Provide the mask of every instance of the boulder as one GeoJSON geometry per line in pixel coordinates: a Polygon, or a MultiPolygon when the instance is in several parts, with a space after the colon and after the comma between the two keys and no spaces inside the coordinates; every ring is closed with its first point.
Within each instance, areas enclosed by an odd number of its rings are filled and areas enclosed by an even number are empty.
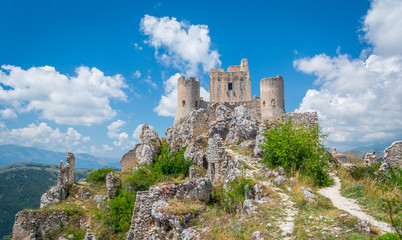
{"type": "Polygon", "coordinates": [[[276,177],[274,181],[275,184],[283,184],[287,182],[286,178],[284,178],[284,177],[280,175],[276,177]]]}
{"type": "Polygon", "coordinates": [[[252,215],[256,213],[257,208],[254,203],[253,200],[247,199],[243,202],[243,211],[248,215],[252,215]]]}
{"type": "Polygon", "coordinates": [[[309,188],[301,187],[301,190],[305,199],[306,200],[310,202],[311,202],[315,203],[316,201],[314,200],[318,197],[313,193],[312,189],[309,188]]]}
{"type": "Polygon", "coordinates": [[[68,187],[59,185],[55,185],[57,186],[52,186],[48,191],[41,196],[40,203],[40,208],[42,208],[50,204],[54,204],[58,203],[63,200],[67,199],[68,193],[68,187]]]}
{"type": "Polygon", "coordinates": [[[390,167],[396,168],[402,168],[402,141],[397,141],[393,143],[392,144],[392,145],[385,149],[384,154],[384,159],[380,169],[383,170],[387,171],[390,167]]]}
{"type": "Polygon", "coordinates": [[[114,198],[121,187],[122,183],[120,178],[116,176],[115,175],[113,172],[111,172],[106,175],[106,185],[108,192],[108,196],[111,200],[112,199],[114,198]]]}
{"type": "Polygon", "coordinates": [[[95,233],[91,233],[87,232],[85,236],[84,240],[96,240],[96,238],[95,233]]]}
{"type": "Polygon", "coordinates": [[[138,165],[147,164],[151,164],[155,156],[160,153],[160,148],[161,144],[157,131],[153,129],[148,125],[143,125],[141,131],[140,139],[140,143],[136,144],[134,148],[125,154],[123,156],[120,162],[121,168],[122,166],[122,171],[127,171],[128,169],[137,167],[138,165]]]}

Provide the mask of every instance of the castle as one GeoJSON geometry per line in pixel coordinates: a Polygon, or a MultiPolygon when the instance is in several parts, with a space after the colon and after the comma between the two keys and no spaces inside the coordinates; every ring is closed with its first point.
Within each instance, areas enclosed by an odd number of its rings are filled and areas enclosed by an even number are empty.
{"type": "Polygon", "coordinates": [[[259,119],[264,120],[272,120],[278,118],[285,113],[284,94],[284,81],[282,77],[278,76],[274,78],[265,78],[260,81],[260,97],[253,96],[251,100],[251,81],[249,73],[248,63],[248,59],[242,59],[240,65],[229,67],[226,72],[220,68],[213,68],[210,72],[210,102],[205,101],[200,96],[200,80],[191,76],[187,81],[183,75],[178,79],[177,110],[175,120],[175,124],[182,118],[190,115],[192,111],[202,108],[207,108],[209,104],[220,103],[224,103],[233,106],[245,105],[257,112],[259,119]]]}

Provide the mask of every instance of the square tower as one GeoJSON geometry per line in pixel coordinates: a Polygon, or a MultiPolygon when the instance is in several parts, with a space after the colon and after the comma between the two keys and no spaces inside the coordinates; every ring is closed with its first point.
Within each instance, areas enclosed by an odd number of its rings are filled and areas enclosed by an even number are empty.
{"type": "Polygon", "coordinates": [[[248,63],[248,59],[242,59],[241,64],[237,66],[230,66],[225,73],[224,69],[216,68],[211,69],[210,74],[210,102],[236,102],[251,101],[251,80],[249,74],[248,63]]]}

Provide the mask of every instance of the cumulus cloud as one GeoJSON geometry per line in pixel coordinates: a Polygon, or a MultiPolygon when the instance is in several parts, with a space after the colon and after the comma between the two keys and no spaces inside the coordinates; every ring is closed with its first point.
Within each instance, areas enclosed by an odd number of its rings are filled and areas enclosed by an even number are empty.
{"type": "Polygon", "coordinates": [[[402,36],[402,19],[401,15],[402,11],[402,1],[398,0],[372,0],[371,7],[364,19],[364,23],[363,30],[365,32],[364,37],[366,40],[374,46],[374,49],[377,54],[388,55],[393,55],[395,54],[402,55],[402,46],[401,42],[402,36]]]}
{"type": "Polygon", "coordinates": [[[136,78],[140,78],[141,76],[141,72],[138,70],[136,70],[134,74],[133,72],[133,77],[136,78]]]}
{"type": "Polygon", "coordinates": [[[15,118],[17,117],[17,115],[14,110],[10,109],[11,108],[7,108],[3,110],[0,110],[0,114],[2,118],[6,119],[15,118]]]}
{"type": "MultiPolygon", "coordinates": [[[[158,105],[154,108],[154,112],[161,116],[170,117],[175,117],[176,112],[177,108],[177,81],[180,76],[183,74],[177,73],[167,79],[164,83],[165,88],[164,90],[164,94],[161,98],[158,105]]],[[[200,88],[200,95],[205,101],[209,101],[210,96],[208,92],[205,88],[201,87],[200,88]]]]}
{"type": "Polygon", "coordinates": [[[58,128],[54,129],[43,122],[37,125],[33,123],[24,128],[19,128],[8,130],[4,123],[0,124],[0,144],[15,144],[24,146],[45,148],[46,149],[54,151],[76,151],[82,147],[81,145],[86,142],[90,140],[90,137],[82,135],[72,128],[68,128],[66,132],[61,132],[58,128]]]}
{"type": "Polygon", "coordinates": [[[108,137],[112,139],[116,139],[117,140],[112,143],[116,146],[119,147],[123,150],[129,149],[133,147],[134,146],[134,142],[130,141],[129,136],[126,132],[121,132],[121,128],[126,122],[122,120],[118,120],[113,122],[107,127],[108,131],[107,133],[108,137]]]}
{"type": "Polygon", "coordinates": [[[110,106],[110,99],[116,99],[125,101],[127,97],[122,89],[126,87],[122,75],[105,76],[102,71],[95,68],[79,67],[75,70],[76,76],[69,76],[57,72],[55,68],[50,66],[38,67],[33,67],[26,70],[16,66],[6,65],[2,65],[0,71],[0,105],[8,107],[2,110],[1,114],[3,118],[12,117],[17,113],[36,111],[41,113],[41,117],[62,124],[87,125],[98,124],[110,119],[116,115],[116,111],[110,106]]]}
{"type": "Polygon", "coordinates": [[[155,56],[162,62],[168,65],[172,65],[179,70],[184,72],[189,76],[196,76],[200,69],[205,72],[207,72],[212,68],[221,64],[218,51],[214,50],[211,50],[211,40],[209,34],[209,30],[207,25],[192,25],[184,22],[180,22],[175,18],[164,17],[160,18],[152,16],[146,15],[141,20],[140,27],[143,34],[149,36],[149,37],[146,43],[155,48],[155,56]]]}
{"type": "MultiPolygon", "coordinates": [[[[308,90],[300,106],[296,111],[317,111],[324,130],[330,133],[329,139],[331,144],[351,147],[366,144],[387,142],[399,139],[402,135],[402,52],[400,51],[402,39],[402,34],[398,29],[402,29],[402,22],[400,16],[397,20],[395,16],[400,15],[401,9],[401,2],[388,0],[374,0],[364,22],[365,39],[374,46],[374,52],[365,59],[354,59],[347,55],[340,55],[332,57],[322,54],[309,58],[296,59],[293,66],[298,70],[316,76],[317,89],[308,90]],[[392,32],[387,35],[386,39],[381,35],[386,32],[392,32]]],[[[362,49],[366,53],[370,50],[362,49]]]]}

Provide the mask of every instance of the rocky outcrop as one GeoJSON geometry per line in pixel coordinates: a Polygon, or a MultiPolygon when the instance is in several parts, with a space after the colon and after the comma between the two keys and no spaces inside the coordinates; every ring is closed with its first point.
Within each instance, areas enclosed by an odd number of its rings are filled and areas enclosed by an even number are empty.
{"type": "Polygon", "coordinates": [[[156,233],[160,235],[165,235],[169,229],[174,229],[176,236],[184,229],[183,221],[184,222],[194,216],[188,213],[177,216],[164,214],[163,209],[167,206],[170,199],[180,199],[197,200],[203,202],[208,202],[210,198],[210,193],[212,189],[212,182],[207,178],[201,178],[193,181],[188,181],[184,183],[176,185],[174,184],[165,184],[161,186],[152,186],[149,191],[141,191],[137,192],[136,200],[133,213],[130,229],[127,236],[127,240],[138,239],[150,239],[153,233],[156,233]]]}
{"type": "Polygon", "coordinates": [[[119,177],[115,176],[113,172],[111,172],[106,175],[106,185],[108,192],[108,196],[111,200],[112,199],[114,198],[121,187],[122,185],[121,179],[119,177]]]}
{"type": "Polygon", "coordinates": [[[40,208],[42,208],[50,204],[56,204],[63,200],[67,199],[68,194],[69,190],[68,187],[64,186],[56,185],[57,186],[52,186],[48,191],[41,196],[40,203],[40,208]]]}
{"type": "Polygon", "coordinates": [[[74,171],[75,167],[75,158],[72,152],[68,152],[66,159],[66,163],[65,167],[62,160],[60,163],[60,166],[58,175],[57,184],[56,186],[52,186],[48,191],[41,196],[40,204],[40,208],[46,207],[46,205],[59,203],[59,202],[68,198],[69,188],[75,181],[74,171]]]}
{"type": "Polygon", "coordinates": [[[210,181],[215,182],[223,179],[226,174],[226,172],[228,165],[229,160],[227,156],[226,157],[226,152],[222,142],[222,140],[219,134],[215,134],[213,137],[208,140],[208,147],[206,153],[206,159],[208,163],[207,174],[207,176],[212,180],[210,181]]]}
{"type": "Polygon", "coordinates": [[[84,240],[96,240],[96,238],[95,233],[86,233],[84,240]]]}
{"type": "Polygon", "coordinates": [[[384,154],[384,159],[382,164],[381,167],[382,170],[387,170],[391,167],[396,168],[394,167],[402,168],[402,141],[397,141],[393,143],[392,144],[392,145],[385,149],[384,154]]]}
{"type": "Polygon", "coordinates": [[[61,160],[60,165],[58,177],[57,181],[57,185],[68,186],[68,185],[72,185],[75,181],[74,171],[75,167],[75,158],[73,154],[74,153],[68,152],[67,155],[66,159],[66,163],[65,167],[63,164],[63,160],[61,160]]]}
{"type": "Polygon", "coordinates": [[[158,137],[157,131],[153,129],[148,125],[143,125],[142,128],[140,138],[140,143],[136,144],[134,148],[125,154],[123,156],[120,162],[121,168],[122,166],[122,171],[126,171],[131,168],[134,168],[142,164],[151,164],[155,156],[159,154],[160,152],[161,141],[158,137]]]}
{"type": "Polygon", "coordinates": [[[26,240],[41,239],[45,239],[46,233],[58,230],[62,226],[66,226],[70,223],[79,227],[79,224],[72,223],[68,214],[62,211],[48,211],[30,212],[22,211],[16,214],[15,221],[13,228],[13,240],[26,240]]]}

